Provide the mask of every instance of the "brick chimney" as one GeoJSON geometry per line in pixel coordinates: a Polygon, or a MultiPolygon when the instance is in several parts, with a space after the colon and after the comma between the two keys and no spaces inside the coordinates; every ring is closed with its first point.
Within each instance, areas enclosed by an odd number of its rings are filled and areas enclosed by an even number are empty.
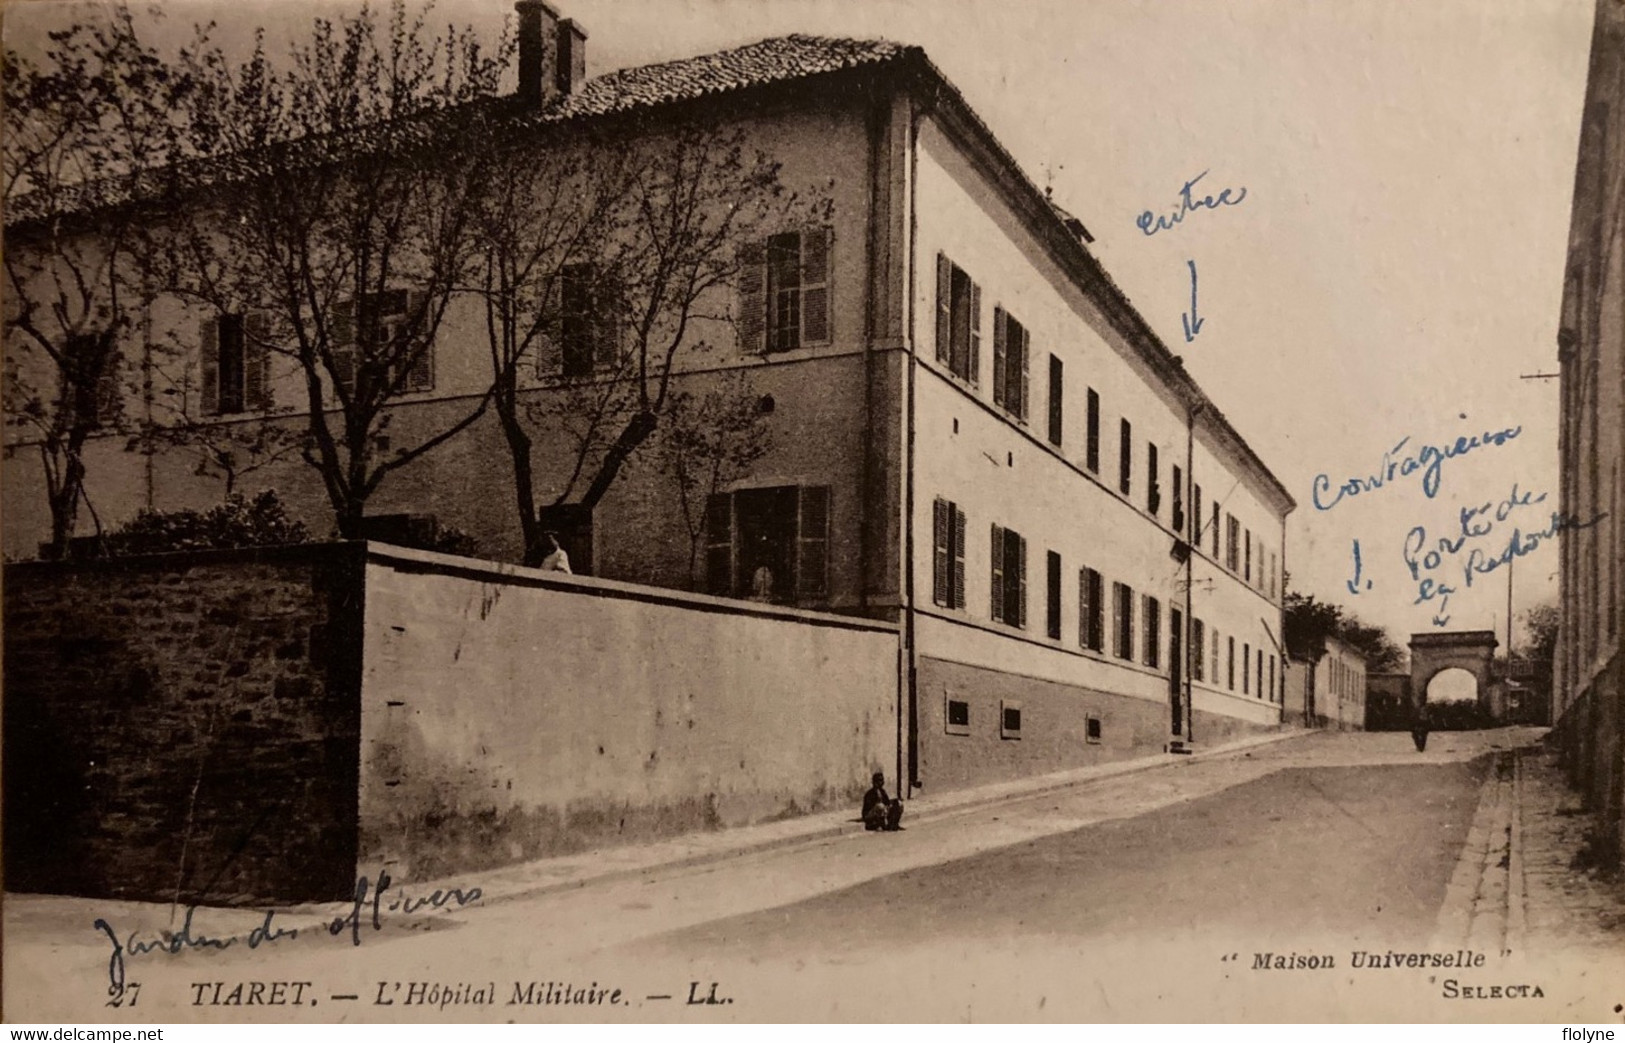
{"type": "Polygon", "coordinates": [[[572,93],[584,79],[586,33],[574,20],[561,18],[556,10],[543,0],[516,0],[515,9],[518,14],[518,97],[539,107],[550,104],[560,97],[572,93]]]}

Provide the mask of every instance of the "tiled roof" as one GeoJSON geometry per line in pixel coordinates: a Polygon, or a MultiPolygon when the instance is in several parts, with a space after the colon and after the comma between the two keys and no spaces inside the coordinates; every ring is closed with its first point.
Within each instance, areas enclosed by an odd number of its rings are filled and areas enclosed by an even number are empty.
{"type": "Polygon", "coordinates": [[[797,34],[763,40],[729,50],[696,57],[618,70],[586,81],[569,96],[562,98],[545,112],[544,118],[551,121],[602,115],[717,94],[898,60],[917,48],[882,40],[863,40],[797,34]]]}

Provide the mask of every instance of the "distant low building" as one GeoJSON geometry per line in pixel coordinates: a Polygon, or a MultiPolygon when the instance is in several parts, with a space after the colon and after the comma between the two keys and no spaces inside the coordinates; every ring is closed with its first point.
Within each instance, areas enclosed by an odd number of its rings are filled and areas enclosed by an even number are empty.
{"type": "Polygon", "coordinates": [[[1288,663],[1282,710],[1284,722],[1310,727],[1343,730],[1364,730],[1367,726],[1367,687],[1365,658],[1352,646],[1334,637],[1326,637],[1319,656],[1291,659],[1288,663]]]}

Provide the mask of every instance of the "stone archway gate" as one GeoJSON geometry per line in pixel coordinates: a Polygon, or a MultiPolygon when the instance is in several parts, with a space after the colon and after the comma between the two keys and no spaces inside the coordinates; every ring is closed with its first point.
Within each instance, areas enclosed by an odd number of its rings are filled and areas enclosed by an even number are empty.
{"type": "Polygon", "coordinates": [[[1413,634],[1409,643],[1411,668],[1410,679],[1410,693],[1413,706],[1419,710],[1425,703],[1428,685],[1437,674],[1450,668],[1460,668],[1474,675],[1477,683],[1477,700],[1480,708],[1487,711],[1491,704],[1493,655],[1498,643],[1495,633],[1489,630],[1429,632],[1413,634]]]}

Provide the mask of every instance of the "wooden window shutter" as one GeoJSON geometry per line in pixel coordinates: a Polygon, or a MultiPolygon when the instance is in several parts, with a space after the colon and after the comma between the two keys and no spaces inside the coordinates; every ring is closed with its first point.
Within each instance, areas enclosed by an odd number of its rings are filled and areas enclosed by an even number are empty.
{"type": "Polygon", "coordinates": [[[1004,615],[1004,529],[994,524],[991,528],[991,618],[995,621],[1003,621],[1004,615]]]}
{"type": "Polygon", "coordinates": [[[951,306],[953,266],[944,253],[938,252],[937,257],[936,357],[938,362],[944,365],[951,365],[951,343],[952,311],[951,306]]]}
{"type": "Polygon", "coordinates": [[[952,574],[951,606],[955,608],[965,608],[965,571],[966,515],[957,506],[951,505],[953,515],[952,574]]]}
{"type": "Polygon", "coordinates": [[[623,319],[626,303],[622,285],[616,276],[600,273],[593,294],[594,326],[594,360],[595,368],[612,372],[618,370],[625,352],[625,333],[623,319]]]}
{"type": "Polygon", "coordinates": [[[1029,334],[1025,327],[1018,326],[1020,380],[1016,400],[1016,413],[1023,420],[1028,418],[1030,380],[1029,375],[1029,334]]]}
{"type": "Polygon", "coordinates": [[[1018,534],[1015,541],[1015,554],[1016,560],[1015,567],[1017,586],[1017,616],[1016,625],[1025,629],[1027,622],[1026,612],[1027,602],[1026,574],[1025,570],[1026,556],[1026,540],[1018,534]]]}
{"type": "Polygon", "coordinates": [[[1091,607],[1088,573],[1089,569],[1080,569],[1078,576],[1078,642],[1080,647],[1090,648],[1089,635],[1090,605],[1091,607]]]}
{"type": "Polygon", "coordinates": [[[1008,387],[1007,358],[1008,349],[1005,313],[1002,306],[995,306],[993,322],[994,346],[993,372],[994,380],[993,397],[996,405],[1008,408],[1008,387]]]}
{"type": "Polygon", "coordinates": [[[801,237],[801,313],[803,345],[828,343],[831,339],[830,294],[830,253],[832,233],[826,226],[805,231],[801,237]]]}
{"type": "Polygon", "coordinates": [[[980,359],[980,287],[972,281],[970,284],[968,361],[966,378],[972,386],[979,386],[980,359]]]}
{"type": "Polygon", "coordinates": [[[933,504],[933,602],[941,607],[951,603],[950,579],[950,565],[951,505],[938,497],[933,504]]]}
{"type": "Polygon", "coordinates": [[[250,312],[244,318],[244,390],[245,408],[250,411],[266,411],[272,407],[272,396],[269,381],[269,367],[271,322],[266,312],[250,312]]]}
{"type": "Polygon", "coordinates": [[[799,488],[799,518],[797,548],[797,591],[799,595],[818,597],[826,594],[828,589],[828,562],[829,488],[824,486],[809,486],[799,488]]]}
{"type": "Polygon", "coordinates": [[[405,386],[406,391],[418,392],[431,390],[434,385],[434,365],[435,343],[427,334],[431,324],[426,315],[422,315],[428,304],[427,294],[420,291],[412,291],[407,296],[405,312],[408,317],[408,328],[417,328],[422,342],[408,361],[409,365],[405,386]]]}
{"type": "Polygon", "coordinates": [[[333,377],[337,384],[347,390],[353,389],[356,377],[355,312],[354,300],[337,301],[333,306],[329,330],[330,352],[332,359],[333,377]]]}
{"type": "Polygon", "coordinates": [[[216,414],[219,408],[219,340],[220,322],[218,316],[210,316],[200,323],[201,410],[205,414],[216,414]]]}
{"type": "Polygon", "coordinates": [[[559,271],[550,276],[544,298],[543,311],[537,333],[537,378],[547,380],[558,378],[563,372],[563,272],[559,271]]]}
{"type": "Polygon", "coordinates": [[[765,336],[767,312],[766,287],[766,251],[763,241],[753,241],[740,247],[738,263],[740,272],[738,331],[741,352],[760,354],[766,352],[765,336]]]}
{"type": "Polygon", "coordinates": [[[707,542],[706,565],[706,589],[708,593],[726,596],[732,592],[732,495],[724,493],[710,495],[707,500],[706,515],[707,542]]]}

